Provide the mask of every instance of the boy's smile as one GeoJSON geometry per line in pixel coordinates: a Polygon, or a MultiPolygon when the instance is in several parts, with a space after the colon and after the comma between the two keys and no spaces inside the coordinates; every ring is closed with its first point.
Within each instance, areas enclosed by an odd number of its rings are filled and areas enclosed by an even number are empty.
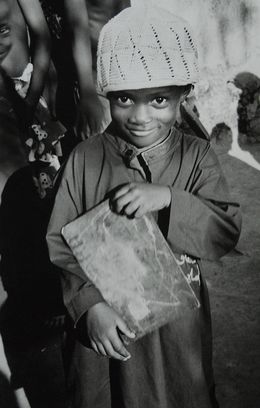
{"type": "Polygon", "coordinates": [[[168,87],[162,87],[134,90],[118,91],[109,93],[108,98],[110,102],[111,113],[113,124],[118,132],[118,136],[140,148],[147,147],[161,140],[167,136],[171,128],[175,122],[182,94],[183,96],[184,87],[178,86],[170,86],[168,87]]]}

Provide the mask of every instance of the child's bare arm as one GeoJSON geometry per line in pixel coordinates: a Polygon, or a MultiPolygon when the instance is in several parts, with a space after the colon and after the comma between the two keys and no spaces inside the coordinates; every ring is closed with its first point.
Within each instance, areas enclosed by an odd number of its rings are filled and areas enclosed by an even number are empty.
{"type": "Polygon", "coordinates": [[[106,356],[125,361],[130,358],[130,354],[126,349],[122,340],[119,334],[120,332],[130,338],[134,338],[136,336],[129,329],[121,317],[110,307],[104,302],[100,302],[90,308],[87,314],[87,324],[88,334],[92,348],[97,353],[101,355],[106,356]]]}
{"type": "Polygon", "coordinates": [[[100,127],[103,115],[103,109],[97,95],[92,69],[92,59],[90,37],[88,13],[85,0],[65,0],[66,11],[72,34],[72,50],[78,78],[80,91],[80,100],[81,114],[83,118],[82,130],[86,132],[86,126],[88,125],[92,133],[96,133],[100,127]]]}
{"type": "Polygon", "coordinates": [[[32,61],[34,68],[28,92],[25,100],[31,109],[33,111],[36,106],[43,91],[45,81],[49,68],[51,47],[50,40],[50,36],[48,28],[42,9],[38,0],[17,0],[20,6],[30,33],[31,39],[32,61]]]}
{"type": "Polygon", "coordinates": [[[89,22],[87,9],[85,0],[65,0],[64,2],[67,16],[70,26],[72,37],[73,56],[75,61],[79,83],[81,92],[89,91],[89,89],[95,90],[92,72],[92,59],[90,38],[89,27],[89,22]]]}
{"type": "Polygon", "coordinates": [[[127,184],[122,187],[116,192],[111,200],[111,204],[112,210],[119,214],[123,214],[132,217],[140,217],[149,212],[156,211],[160,210],[169,206],[171,202],[171,192],[169,187],[156,184],[140,183],[133,182],[127,184]]]}

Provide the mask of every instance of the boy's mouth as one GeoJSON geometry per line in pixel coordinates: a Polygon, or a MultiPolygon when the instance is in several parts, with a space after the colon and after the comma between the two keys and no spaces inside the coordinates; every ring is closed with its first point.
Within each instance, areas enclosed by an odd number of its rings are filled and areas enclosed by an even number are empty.
{"type": "Polygon", "coordinates": [[[132,135],[137,136],[147,136],[155,131],[155,128],[147,129],[133,128],[129,128],[127,129],[132,135]]]}

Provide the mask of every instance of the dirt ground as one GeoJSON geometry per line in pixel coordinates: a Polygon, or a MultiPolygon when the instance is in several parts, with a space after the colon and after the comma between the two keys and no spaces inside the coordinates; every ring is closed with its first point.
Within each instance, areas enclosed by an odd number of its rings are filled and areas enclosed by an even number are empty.
{"type": "MultiPolygon", "coordinates": [[[[260,408],[260,402],[260,254],[260,172],[240,161],[222,152],[219,156],[224,171],[228,180],[233,198],[241,204],[243,219],[243,225],[241,237],[236,251],[225,257],[217,264],[207,263],[205,270],[211,298],[214,342],[214,362],[217,394],[221,408],[260,408]]],[[[9,387],[1,372],[5,372],[4,359],[0,354],[0,399],[1,407],[11,408],[15,406],[8,391],[4,392],[9,387]],[[4,402],[4,393],[7,401],[4,402]]],[[[260,162],[260,144],[245,147],[253,153],[256,159],[260,162]]],[[[4,294],[0,287],[0,304],[3,300],[4,294]]]]}
{"type": "MultiPolygon", "coordinates": [[[[225,257],[217,264],[209,264],[206,270],[206,278],[208,283],[211,299],[213,326],[214,350],[214,361],[217,396],[220,404],[220,408],[260,408],[260,402],[260,182],[260,172],[237,159],[229,156],[225,153],[218,155],[226,176],[228,180],[233,199],[239,202],[241,206],[243,220],[241,236],[236,251],[225,257]]],[[[243,146],[243,149],[250,151],[260,163],[260,145],[243,146]]]]}

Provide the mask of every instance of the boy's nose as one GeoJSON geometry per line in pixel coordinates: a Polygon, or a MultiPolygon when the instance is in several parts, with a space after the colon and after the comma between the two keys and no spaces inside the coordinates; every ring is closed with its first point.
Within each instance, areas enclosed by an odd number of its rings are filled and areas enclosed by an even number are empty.
{"type": "Polygon", "coordinates": [[[152,120],[151,114],[149,106],[148,106],[144,104],[138,104],[133,107],[131,114],[129,118],[129,123],[131,123],[137,125],[144,125],[149,124],[152,120]]]}

